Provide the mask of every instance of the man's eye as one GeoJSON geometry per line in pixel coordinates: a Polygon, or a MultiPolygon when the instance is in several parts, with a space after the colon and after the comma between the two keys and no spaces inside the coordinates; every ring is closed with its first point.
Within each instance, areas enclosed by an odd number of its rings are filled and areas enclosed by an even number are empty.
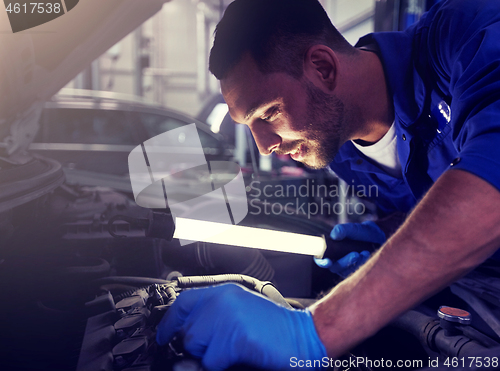
{"type": "Polygon", "coordinates": [[[262,117],[262,120],[266,121],[270,121],[271,120],[275,117],[276,117],[279,112],[280,112],[278,108],[273,108],[269,113],[268,111],[264,117],[262,117]]]}

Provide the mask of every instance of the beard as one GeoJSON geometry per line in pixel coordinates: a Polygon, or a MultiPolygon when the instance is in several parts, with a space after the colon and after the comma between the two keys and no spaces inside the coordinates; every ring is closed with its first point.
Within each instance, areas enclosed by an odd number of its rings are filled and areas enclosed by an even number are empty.
{"type": "Polygon", "coordinates": [[[301,163],[312,169],[318,169],[325,168],[332,161],[347,137],[346,132],[346,126],[344,121],[345,111],[345,107],[342,101],[336,97],[325,93],[311,83],[307,81],[305,87],[307,94],[307,110],[305,119],[295,125],[294,129],[302,135],[304,139],[297,140],[281,145],[278,154],[291,152],[298,149],[305,152],[301,163]]]}

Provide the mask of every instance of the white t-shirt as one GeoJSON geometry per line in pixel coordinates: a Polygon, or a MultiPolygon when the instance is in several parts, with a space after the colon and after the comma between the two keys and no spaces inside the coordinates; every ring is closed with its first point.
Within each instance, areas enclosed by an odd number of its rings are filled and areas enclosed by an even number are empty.
{"type": "Polygon", "coordinates": [[[387,133],[377,142],[368,146],[363,146],[358,144],[353,141],[352,142],[358,150],[378,164],[381,168],[394,177],[401,178],[402,176],[401,164],[398,156],[396,144],[397,137],[394,122],[387,133]]]}

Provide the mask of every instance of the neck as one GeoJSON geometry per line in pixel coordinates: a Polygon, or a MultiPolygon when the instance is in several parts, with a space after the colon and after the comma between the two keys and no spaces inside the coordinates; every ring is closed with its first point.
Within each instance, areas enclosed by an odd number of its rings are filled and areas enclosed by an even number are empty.
{"type": "Polygon", "coordinates": [[[391,126],[394,120],[394,112],[392,100],[389,94],[382,65],[380,60],[376,54],[368,51],[360,50],[349,62],[345,77],[350,82],[342,86],[347,86],[351,91],[347,92],[345,101],[349,106],[350,123],[352,126],[351,134],[349,139],[362,141],[363,143],[370,144],[374,143],[381,139],[387,132],[391,126]]]}

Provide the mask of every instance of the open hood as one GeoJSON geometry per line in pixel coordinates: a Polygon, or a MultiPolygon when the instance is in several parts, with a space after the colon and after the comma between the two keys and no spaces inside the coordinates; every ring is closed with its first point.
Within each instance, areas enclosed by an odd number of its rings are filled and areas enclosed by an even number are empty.
{"type": "Polygon", "coordinates": [[[14,164],[27,163],[31,158],[25,151],[36,133],[38,121],[43,103],[63,87],[91,62],[157,12],[167,0],[149,0],[145,1],[133,0],[82,0],[78,2],[73,1],[66,13],[51,21],[23,31],[14,33],[9,22],[8,12],[4,11],[0,12],[0,85],[0,157],[14,164]]]}
{"type": "MultiPolygon", "coordinates": [[[[38,198],[59,186],[64,180],[64,174],[60,164],[56,161],[32,155],[26,150],[38,131],[38,124],[44,102],[56,93],[81,71],[113,45],[157,12],[167,0],[80,0],[62,0],[66,12],[49,22],[18,32],[19,27],[11,27],[9,20],[8,6],[20,6],[11,1],[5,1],[6,9],[0,12],[0,211],[0,220],[3,213],[38,198]]],[[[17,12],[24,12],[22,4],[17,12]]],[[[55,4],[57,1],[43,3],[55,4]]]]}

